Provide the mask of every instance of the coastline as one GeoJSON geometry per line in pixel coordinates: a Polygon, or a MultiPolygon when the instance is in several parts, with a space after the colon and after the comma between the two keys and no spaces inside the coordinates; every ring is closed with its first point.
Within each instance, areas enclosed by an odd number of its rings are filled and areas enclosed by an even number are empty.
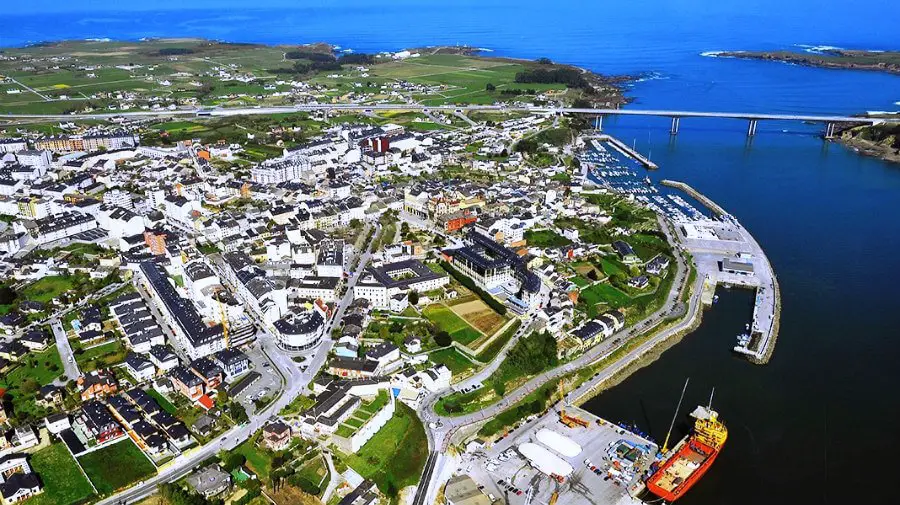
{"type": "Polygon", "coordinates": [[[878,142],[859,138],[859,137],[847,135],[843,135],[835,139],[836,142],[852,150],[858,154],[865,156],[877,158],[888,162],[900,164],[900,151],[897,149],[878,142]]]}
{"type": "Polygon", "coordinates": [[[900,53],[856,50],[830,49],[817,53],[786,51],[708,51],[701,54],[705,57],[732,58],[749,60],[770,61],[817,68],[874,71],[900,75],[900,53]]]}

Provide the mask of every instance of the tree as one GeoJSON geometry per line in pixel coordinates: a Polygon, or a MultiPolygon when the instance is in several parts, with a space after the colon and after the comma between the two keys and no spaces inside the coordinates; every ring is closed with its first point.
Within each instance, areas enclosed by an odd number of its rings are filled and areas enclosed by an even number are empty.
{"type": "Polygon", "coordinates": [[[410,291],[408,295],[408,300],[410,305],[417,305],[419,302],[420,297],[418,292],[414,291],[410,291]]]}
{"type": "Polygon", "coordinates": [[[496,86],[495,85],[491,83],[487,83],[485,87],[485,90],[489,92],[492,92],[496,90],[496,86]]]}
{"type": "Polygon", "coordinates": [[[439,346],[444,347],[451,345],[452,339],[450,335],[447,331],[441,330],[435,334],[434,339],[439,346]]]}
{"type": "Polygon", "coordinates": [[[244,407],[241,403],[232,401],[229,407],[229,415],[236,423],[240,424],[244,423],[248,421],[248,417],[246,411],[244,407]]]}
{"type": "Polygon", "coordinates": [[[23,393],[28,394],[34,394],[39,390],[40,386],[36,380],[29,378],[23,381],[20,388],[23,393]]]}
{"type": "Polygon", "coordinates": [[[494,380],[492,386],[493,389],[497,396],[502,398],[506,392],[506,386],[504,381],[500,380],[494,380]]]}
{"type": "Polygon", "coordinates": [[[220,460],[224,471],[229,472],[245,464],[246,460],[245,456],[239,453],[229,452],[225,452],[220,456],[220,460]]]}
{"type": "Polygon", "coordinates": [[[591,280],[595,281],[598,280],[598,276],[595,269],[594,271],[593,269],[587,273],[587,277],[591,280]]]}

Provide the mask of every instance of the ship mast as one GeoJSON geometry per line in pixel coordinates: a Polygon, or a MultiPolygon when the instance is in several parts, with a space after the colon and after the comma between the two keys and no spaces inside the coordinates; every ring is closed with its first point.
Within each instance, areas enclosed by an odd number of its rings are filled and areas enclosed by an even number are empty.
{"type": "Polygon", "coordinates": [[[689,381],[689,378],[687,378],[684,385],[680,398],[677,405],[676,410],[671,423],[665,439],[662,451],[663,454],[668,452],[668,444],[670,437],[672,431],[678,415],[689,381]]]}

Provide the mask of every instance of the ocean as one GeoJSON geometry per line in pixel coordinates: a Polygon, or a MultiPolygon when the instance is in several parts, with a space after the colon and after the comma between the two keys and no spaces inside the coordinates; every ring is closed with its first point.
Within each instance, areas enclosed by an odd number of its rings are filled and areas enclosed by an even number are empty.
{"type": "MultiPolygon", "coordinates": [[[[889,483],[897,467],[894,450],[900,446],[900,433],[890,427],[900,416],[895,386],[900,383],[897,286],[900,279],[895,261],[900,245],[900,168],[820,140],[821,126],[774,122],[761,123],[756,138],[746,139],[746,123],[734,120],[683,119],[678,137],[668,136],[669,120],[648,118],[606,118],[603,128],[649,155],[661,166],[658,176],[686,181],[728,209],[753,233],[773,263],[783,291],[782,327],[772,362],[760,367],[733,356],[729,349],[751,315],[750,293],[722,291],[720,303],[707,312],[702,327],[618,386],[588,402],[587,408],[606,419],[634,422],[660,440],[664,437],[685,378],[691,378],[686,405],[705,402],[715,386],[714,404],[730,427],[730,439],[716,464],[680,504],[890,503],[897,499],[889,483]]],[[[43,0],[0,17],[0,47],[44,40],[78,38],[204,37],[232,41],[286,44],[325,41],[366,53],[429,45],[465,44],[487,49],[498,55],[527,58],[547,57],[603,73],[642,76],[628,90],[635,108],[844,114],[900,108],[900,77],[878,73],[822,69],[703,56],[721,50],[782,49],[815,50],[816,45],[879,50],[900,49],[900,2],[879,1],[837,8],[822,2],[645,0],[641,2],[435,1],[321,1],[299,8],[296,2],[257,1],[251,10],[232,0],[198,0],[185,9],[172,0],[155,1],[156,10],[111,11],[98,3],[43,0]]],[[[676,428],[683,435],[688,427],[686,415],[676,428]]]]}

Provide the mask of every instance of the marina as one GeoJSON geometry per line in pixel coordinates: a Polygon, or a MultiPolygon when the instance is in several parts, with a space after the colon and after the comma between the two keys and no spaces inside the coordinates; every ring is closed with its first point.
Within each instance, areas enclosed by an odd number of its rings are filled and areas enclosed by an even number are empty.
{"type": "Polygon", "coordinates": [[[679,242],[693,256],[698,272],[704,280],[702,299],[705,306],[715,303],[717,286],[746,288],[756,291],[753,313],[744,333],[735,336],[733,351],[757,363],[765,363],[772,353],[778,330],[778,316],[780,312],[780,295],[773,269],[761,247],[736,218],[712,200],[685,183],[664,179],[656,184],[646,169],[646,159],[638,159],[634,150],[622,148],[623,143],[607,135],[586,138],[586,150],[580,157],[586,186],[593,185],[608,191],[625,195],[639,202],[672,222],[679,242]]]}

